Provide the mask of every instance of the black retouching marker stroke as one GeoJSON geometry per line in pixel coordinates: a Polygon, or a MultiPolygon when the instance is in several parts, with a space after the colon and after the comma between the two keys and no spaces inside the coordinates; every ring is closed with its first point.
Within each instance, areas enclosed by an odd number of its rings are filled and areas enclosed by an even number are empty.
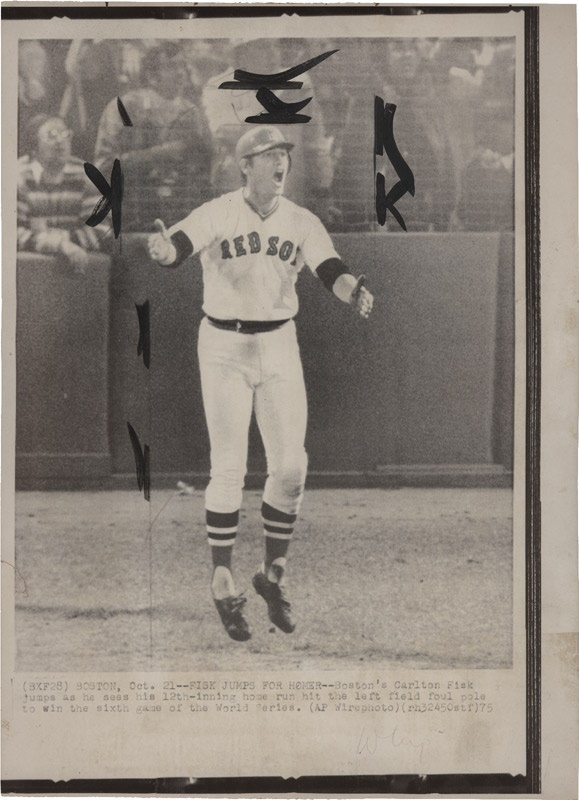
{"type": "MultiPolygon", "coordinates": [[[[104,177],[96,167],[88,162],[84,163],[85,173],[101,193],[102,197],[97,203],[93,212],[85,224],[95,227],[104,220],[110,210],[112,212],[113,228],[115,239],[120,235],[121,227],[121,207],[123,195],[124,181],[120,161],[115,158],[111,175],[111,182],[110,186],[104,177]]],[[[120,98],[117,96],[117,108],[125,127],[133,127],[133,123],[120,98]]]]}
{"type": "Polygon", "coordinates": [[[132,121],[124,105],[119,97],[117,97],[117,108],[122,119],[124,126],[129,127],[133,127],[132,121]]]}
{"type": "Polygon", "coordinates": [[[97,167],[87,162],[84,163],[85,173],[101,194],[101,198],[97,203],[92,214],[86,222],[90,227],[95,227],[104,220],[108,213],[111,212],[115,239],[121,234],[121,209],[123,194],[123,175],[119,159],[115,159],[111,173],[111,181],[110,185],[97,167]]]}
{"type": "Polygon", "coordinates": [[[301,89],[304,82],[291,82],[292,79],[308,71],[338,51],[338,49],[333,49],[293,67],[278,73],[268,74],[259,74],[240,69],[234,70],[234,80],[221,83],[218,89],[257,89],[261,87],[291,89],[301,89]]]}
{"type": "Polygon", "coordinates": [[[141,448],[140,440],[136,432],[128,421],[127,425],[132,446],[135,459],[137,480],[139,491],[144,490],[144,499],[150,502],[150,450],[148,445],[144,445],[144,448],[141,448]]]}
{"type": "Polygon", "coordinates": [[[150,305],[148,299],[142,304],[135,303],[139,324],[139,337],[137,349],[137,356],[142,354],[144,366],[149,370],[150,364],[151,341],[150,338],[150,305]]]}
{"type": "MultiPolygon", "coordinates": [[[[374,156],[382,156],[384,151],[384,102],[382,98],[378,96],[375,96],[374,101],[374,156]]],[[[375,172],[376,170],[376,159],[374,159],[375,172]]]]}
{"type": "Polygon", "coordinates": [[[285,71],[272,74],[259,74],[240,69],[234,71],[234,81],[227,81],[220,84],[219,89],[244,89],[257,90],[257,99],[267,112],[247,117],[244,122],[258,124],[303,124],[310,121],[312,117],[296,113],[311,101],[311,97],[296,103],[286,103],[275,96],[270,90],[299,89],[303,87],[303,82],[290,80],[307,71],[339,51],[335,48],[285,71]]]}
{"type": "Polygon", "coordinates": [[[374,108],[375,133],[374,152],[374,165],[376,177],[376,213],[379,224],[384,226],[388,209],[389,210],[403,230],[407,231],[403,217],[395,207],[395,203],[408,193],[413,197],[415,193],[415,182],[413,172],[402,156],[394,139],[393,124],[397,106],[390,103],[385,104],[381,97],[376,96],[374,108]],[[385,177],[376,170],[376,156],[380,156],[385,153],[395,170],[399,180],[390,190],[387,195],[385,189],[385,177]]]}
{"type": "MultiPolygon", "coordinates": [[[[88,162],[84,162],[84,169],[87,176],[102,195],[86,224],[94,228],[103,221],[110,211],[112,218],[114,235],[117,239],[121,230],[121,211],[124,183],[120,160],[115,158],[111,174],[111,184],[108,183],[98,168],[88,162]]],[[[138,489],[144,491],[144,499],[150,502],[151,479],[150,474],[150,448],[146,443],[142,449],[137,432],[127,420],[127,426],[135,460],[138,489]]],[[[150,306],[148,300],[140,305],[135,303],[139,322],[139,339],[136,353],[143,356],[144,365],[149,369],[150,361],[150,306]]],[[[121,100],[117,97],[117,108],[125,126],[132,127],[132,122],[121,100]]]]}
{"type": "Polygon", "coordinates": [[[275,111],[284,110],[290,113],[296,113],[304,108],[311,102],[312,97],[293,103],[287,103],[279,99],[272,91],[265,87],[261,87],[257,92],[256,97],[263,107],[270,111],[275,111]]]}
{"type": "Polygon", "coordinates": [[[394,205],[407,191],[402,181],[397,182],[390,190],[386,196],[385,189],[385,178],[381,173],[377,173],[376,178],[376,212],[378,221],[381,226],[385,225],[387,211],[389,210],[397,221],[401,228],[406,232],[407,228],[404,219],[394,205]]]}
{"type": "Polygon", "coordinates": [[[258,115],[247,117],[244,122],[253,123],[261,123],[266,122],[270,124],[297,124],[311,121],[311,116],[296,113],[311,102],[312,97],[293,103],[287,103],[281,100],[271,91],[264,87],[260,87],[255,97],[266,110],[266,114],[262,113],[258,115]]]}

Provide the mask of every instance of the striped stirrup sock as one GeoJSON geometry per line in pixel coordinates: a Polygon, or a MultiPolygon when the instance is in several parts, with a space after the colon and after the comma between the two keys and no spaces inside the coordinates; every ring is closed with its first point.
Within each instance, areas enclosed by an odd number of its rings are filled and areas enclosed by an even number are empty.
{"type": "Polygon", "coordinates": [[[262,519],[264,528],[265,542],[265,563],[266,573],[274,560],[281,557],[285,557],[291,541],[297,515],[283,512],[263,502],[262,507],[262,519]]]}
{"type": "Polygon", "coordinates": [[[228,513],[223,513],[211,511],[206,509],[206,519],[208,542],[211,547],[214,567],[219,566],[225,566],[230,569],[233,546],[236,539],[239,521],[239,510],[228,513]]]}

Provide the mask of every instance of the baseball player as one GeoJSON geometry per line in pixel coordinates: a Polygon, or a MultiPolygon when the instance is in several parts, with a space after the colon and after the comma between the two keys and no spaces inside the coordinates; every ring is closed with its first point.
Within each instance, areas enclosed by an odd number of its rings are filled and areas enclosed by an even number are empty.
{"type": "Polygon", "coordinates": [[[260,124],[244,133],[237,143],[234,153],[242,175],[243,187],[205,203],[167,231],[160,220],[155,221],[157,232],[148,238],[149,256],[163,266],[177,266],[195,251],[200,253],[204,281],[203,318],[199,329],[198,351],[203,399],[211,447],[211,475],[205,497],[207,531],[213,559],[212,596],[228,636],[241,642],[250,638],[251,630],[244,613],[245,597],[237,594],[231,568],[233,547],[236,537],[246,469],[249,424],[254,410],[266,452],[268,474],[261,508],[265,539],[264,561],[252,580],[256,592],[266,601],[270,621],[287,634],[295,629],[285,585],[286,557],[303,495],[308,460],[304,447],[307,413],[306,396],[294,321],[299,306],[295,288],[298,273],[305,263],[330,291],[366,319],[370,314],[374,298],[364,286],[364,275],[356,280],[339,257],[326,230],[315,215],[282,196],[290,166],[292,145],[277,127],[260,124]]]}

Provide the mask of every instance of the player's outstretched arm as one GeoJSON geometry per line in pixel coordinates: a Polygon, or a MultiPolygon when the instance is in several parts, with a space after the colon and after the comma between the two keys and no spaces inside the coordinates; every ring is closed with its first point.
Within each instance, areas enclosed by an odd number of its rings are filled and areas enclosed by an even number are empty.
{"type": "Polygon", "coordinates": [[[338,276],[335,281],[332,288],[333,292],[340,300],[351,305],[363,318],[367,319],[370,315],[373,305],[373,296],[365,287],[366,275],[361,275],[357,279],[351,274],[345,273],[338,276]]]}
{"type": "Polygon", "coordinates": [[[357,279],[349,271],[348,267],[338,258],[330,257],[318,265],[315,272],[326,288],[343,302],[350,305],[364,318],[368,318],[371,312],[373,304],[373,296],[364,286],[366,278],[363,274],[357,279]]]}
{"type": "Polygon", "coordinates": [[[173,232],[171,235],[161,220],[157,219],[154,223],[155,228],[157,232],[151,235],[148,240],[147,244],[150,257],[163,266],[173,267],[177,267],[193,253],[193,246],[188,236],[183,230],[172,228],[173,232]]]}
{"type": "Polygon", "coordinates": [[[155,233],[149,236],[147,243],[148,251],[150,258],[165,266],[174,266],[177,258],[177,252],[166,227],[160,219],[156,219],[154,223],[155,233]]]}

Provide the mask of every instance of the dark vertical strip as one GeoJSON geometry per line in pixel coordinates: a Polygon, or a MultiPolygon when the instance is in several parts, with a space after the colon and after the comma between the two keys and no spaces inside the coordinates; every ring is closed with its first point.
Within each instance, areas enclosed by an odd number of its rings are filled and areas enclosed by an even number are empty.
{"type": "Polygon", "coordinates": [[[129,115],[120,98],[121,97],[117,97],[117,106],[118,110],[123,122],[123,125],[127,127],[132,127],[133,125],[132,121],[129,115]]]}
{"type": "Polygon", "coordinates": [[[122,203],[124,187],[124,179],[121,166],[119,159],[115,159],[113,165],[111,176],[111,212],[115,239],[119,237],[121,231],[122,217],[122,203]]]}
{"type": "Polygon", "coordinates": [[[148,445],[144,445],[144,450],[143,458],[144,464],[144,478],[143,482],[144,492],[144,498],[146,501],[150,501],[151,480],[150,479],[150,449],[148,445]]]}
{"type": "Polygon", "coordinates": [[[144,460],[138,436],[131,424],[127,422],[128,430],[135,460],[135,465],[137,481],[139,492],[143,489],[144,483],[144,475],[145,471],[144,460]]]}
{"type": "Polygon", "coordinates": [[[148,445],[145,445],[143,450],[141,447],[138,435],[130,423],[127,421],[127,425],[135,459],[136,473],[139,491],[144,490],[144,499],[150,502],[150,450],[148,445]]]}
{"type": "Polygon", "coordinates": [[[511,230],[500,233],[497,274],[496,299],[497,316],[496,327],[493,402],[492,441],[492,462],[503,466],[510,476],[511,486],[513,478],[514,446],[514,399],[515,377],[514,369],[515,331],[514,325],[515,319],[515,269],[514,234],[511,230]]]}
{"type": "Polygon", "coordinates": [[[148,370],[150,366],[150,304],[148,299],[142,304],[135,304],[137,312],[139,325],[139,338],[137,348],[137,356],[143,355],[143,364],[148,370]]]}
{"type": "Polygon", "coordinates": [[[527,640],[527,791],[532,794],[541,793],[541,637],[540,478],[540,401],[541,379],[540,367],[541,339],[540,296],[540,238],[539,215],[540,210],[539,177],[540,130],[539,111],[539,7],[526,7],[524,11],[525,19],[525,170],[526,278],[527,409],[526,420],[526,618],[527,640]]]}
{"type": "MultiPolygon", "coordinates": [[[[378,96],[375,96],[374,101],[374,156],[382,156],[384,151],[384,103],[382,98],[378,96]]],[[[374,172],[376,172],[376,164],[374,160],[374,172]]]]}
{"type": "MultiPolygon", "coordinates": [[[[382,211],[379,207],[379,199],[385,195],[385,182],[382,187],[379,184],[377,165],[377,156],[383,155],[383,137],[382,133],[384,105],[382,98],[378,96],[374,96],[374,139],[373,162],[373,176],[375,176],[374,185],[374,212],[377,216],[379,222],[382,216],[382,211]]],[[[385,209],[384,211],[384,222],[385,220],[385,209]]]]}

